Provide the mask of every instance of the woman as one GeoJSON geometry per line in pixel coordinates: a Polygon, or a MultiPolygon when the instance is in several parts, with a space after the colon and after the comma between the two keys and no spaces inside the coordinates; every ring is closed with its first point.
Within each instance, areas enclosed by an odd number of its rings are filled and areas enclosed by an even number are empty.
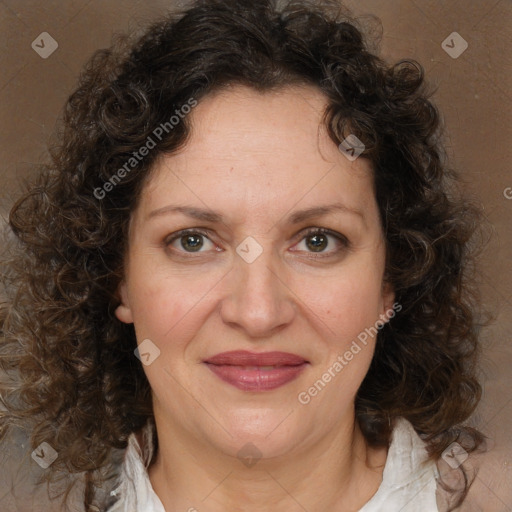
{"type": "Polygon", "coordinates": [[[153,24],[139,40],[96,53],[66,106],[62,143],[37,185],[14,205],[9,221],[20,250],[8,270],[18,280],[4,313],[2,367],[19,373],[20,384],[2,387],[2,424],[31,425],[32,456],[49,480],[70,472],[85,475],[84,510],[167,512],[182,510],[435,511],[443,509],[435,490],[448,489],[440,469],[444,460],[464,478],[448,500],[450,510],[462,502],[469,486],[462,460],[482,443],[483,435],[462,425],[477,405],[481,390],[474,374],[478,351],[476,307],[468,280],[469,244],[477,215],[457,198],[443,161],[437,110],[427,98],[421,65],[409,60],[389,66],[369,51],[357,26],[334,2],[291,3],[279,8],[271,1],[216,0],[192,4],[185,12],[153,24]],[[125,451],[121,468],[114,463],[117,450],[125,451]]]}

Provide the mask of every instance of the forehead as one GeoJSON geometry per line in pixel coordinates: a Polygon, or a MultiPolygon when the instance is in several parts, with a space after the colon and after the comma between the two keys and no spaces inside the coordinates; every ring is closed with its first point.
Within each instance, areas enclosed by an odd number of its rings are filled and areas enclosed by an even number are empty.
{"type": "Polygon", "coordinates": [[[263,159],[269,159],[271,154],[275,160],[288,161],[292,164],[300,158],[306,158],[305,163],[316,161],[319,157],[334,160],[340,156],[333,142],[329,139],[322,119],[328,101],[320,90],[312,86],[289,86],[273,91],[262,92],[240,85],[235,85],[220,90],[206,97],[190,115],[192,135],[188,149],[188,157],[206,148],[219,159],[243,158],[250,154],[258,161],[258,154],[263,159]]]}
{"type": "Polygon", "coordinates": [[[352,162],[347,159],[329,137],[322,120],[327,101],[322,92],[311,86],[295,86],[262,93],[241,85],[221,90],[204,98],[190,115],[191,132],[186,145],[177,153],[163,156],[159,159],[143,192],[140,205],[147,215],[148,210],[164,206],[170,202],[181,201],[216,210],[234,208],[274,211],[277,216],[281,213],[277,206],[289,209],[295,204],[305,207],[342,201],[350,207],[367,210],[374,199],[372,170],[368,160],[360,158],[352,162]]]}

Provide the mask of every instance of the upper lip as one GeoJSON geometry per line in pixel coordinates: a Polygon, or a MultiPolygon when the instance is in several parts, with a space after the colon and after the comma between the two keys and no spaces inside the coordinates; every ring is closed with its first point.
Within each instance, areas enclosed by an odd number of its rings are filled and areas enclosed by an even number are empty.
{"type": "Polygon", "coordinates": [[[207,359],[204,362],[216,365],[251,366],[294,366],[309,362],[302,357],[298,355],[290,353],[273,351],[273,352],[254,353],[247,351],[230,351],[221,353],[207,359]]]}

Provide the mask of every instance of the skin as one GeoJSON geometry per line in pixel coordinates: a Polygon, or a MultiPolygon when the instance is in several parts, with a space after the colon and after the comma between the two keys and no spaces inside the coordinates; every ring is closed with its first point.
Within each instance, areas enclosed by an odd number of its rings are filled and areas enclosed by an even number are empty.
{"type": "Polygon", "coordinates": [[[115,312],[119,320],[134,324],[139,344],[148,338],[160,349],[160,355],[144,369],[152,388],[159,447],[156,462],[148,469],[151,481],[167,512],[191,510],[206,511],[356,511],[370,499],[381,483],[387,450],[368,447],[355,421],[354,398],[371,362],[375,342],[373,338],[306,406],[297,401],[298,394],[312,386],[364,330],[393,308],[394,292],[383,282],[385,247],[373,186],[371,165],[363,158],[350,162],[328,136],[321,120],[327,102],[321,92],[311,86],[291,87],[264,94],[239,85],[206,96],[190,114],[192,129],[188,143],[177,153],[161,157],[143,191],[138,208],[132,213],[125,276],[119,290],[121,304],[115,312]],[[208,357],[229,350],[282,351],[298,354],[311,363],[298,378],[273,391],[244,392],[222,381],[202,363],[208,357]],[[149,214],[168,205],[186,205],[221,212],[223,222],[200,221],[180,213],[149,214]],[[293,224],[287,218],[296,211],[338,202],[362,214],[341,210],[293,224]],[[181,237],[169,243],[170,236],[186,228],[203,228],[209,232],[198,253],[181,237]],[[250,235],[264,250],[254,262],[248,264],[235,250],[250,235]],[[320,252],[315,252],[314,235],[306,236],[306,228],[327,228],[348,238],[348,248],[332,236],[320,236],[320,252]],[[254,444],[262,455],[255,465],[247,468],[236,455],[248,443],[254,444]]]}

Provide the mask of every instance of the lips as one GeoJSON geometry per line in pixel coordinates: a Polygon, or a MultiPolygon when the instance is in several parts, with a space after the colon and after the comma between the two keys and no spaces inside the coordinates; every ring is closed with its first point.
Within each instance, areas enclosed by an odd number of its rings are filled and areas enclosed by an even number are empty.
{"type": "Polygon", "coordinates": [[[263,391],[275,389],[297,378],[309,364],[303,357],[290,353],[278,352],[253,353],[246,351],[232,351],[218,354],[204,361],[208,368],[222,380],[244,391],[263,391]]]}
{"type": "Polygon", "coordinates": [[[210,358],[204,362],[217,365],[246,366],[293,366],[302,364],[308,362],[303,358],[294,354],[282,352],[253,353],[246,351],[232,351],[218,354],[210,358]]]}

